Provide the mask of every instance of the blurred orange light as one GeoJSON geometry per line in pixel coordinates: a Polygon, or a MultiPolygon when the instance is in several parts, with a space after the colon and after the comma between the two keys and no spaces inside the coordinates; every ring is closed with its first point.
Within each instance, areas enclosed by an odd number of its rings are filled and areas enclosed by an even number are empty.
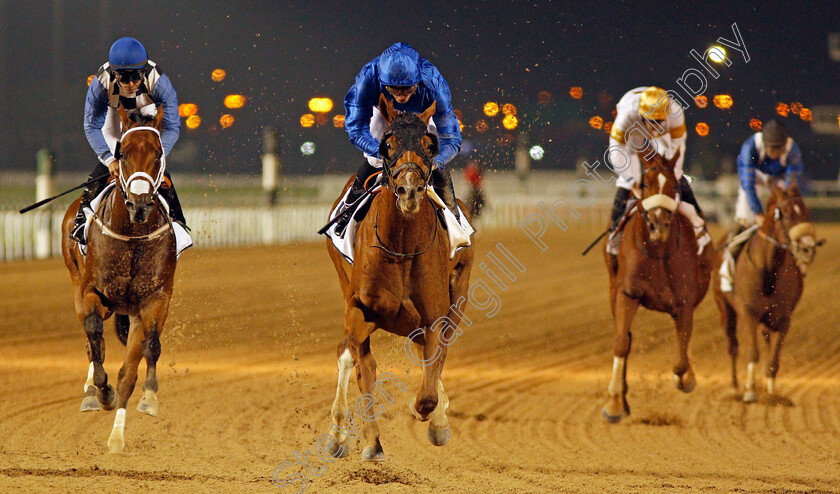
{"type": "Polygon", "coordinates": [[[237,94],[233,94],[231,95],[227,95],[224,99],[224,106],[231,109],[238,109],[243,107],[247,99],[245,96],[237,94]]]}
{"type": "Polygon", "coordinates": [[[509,104],[504,104],[502,107],[502,113],[506,116],[514,116],[517,114],[517,110],[515,106],[512,104],[507,103],[509,104]]]}
{"type": "Polygon", "coordinates": [[[95,77],[95,75],[89,75],[87,79],[87,86],[90,86],[92,82],[95,77]]]}
{"type": "Polygon", "coordinates": [[[796,102],[792,102],[790,105],[790,111],[795,114],[799,114],[803,107],[802,103],[796,102]]]}
{"type": "Polygon", "coordinates": [[[318,126],[325,125],[329,122],[329,116],[325,113],[317,113],[315,116],[315,121],[318,126]]]}
{"type": "Polygon", "coordinates": [[[463,120],[463,116],[461,111],[459,110],[454,110],[454,113],[456,117],[459,121],[461,121],[463,120]]]}
{"type": "Polygon", "coordinates": [[[761,130],[763,125],[761,120],[760,120],[756,118],[752,118],[751,120],[750,118],[749,124],[752,130],[756,131],[760,131],[761,130]]]}
{"type": "Polygon", "coordinates": [[[804,121],[809,122],[812,120],[812,113],[810,109],[806,108],[802,108],[799,113],[800,118],[804,121]]]}
{"type": "Polygon", "coordinates": [[[222,69],[216,69],[212,71],[211,75],[211,79],[216,82],[219,82],[223,80],[226,76],[226,71],[222,69]]]}
{"type": "Polygon", "coordinates": [[[334,127],[339,128],[343,128],[345,123],[345,115],[338,114],[333,117],[333,123],[334,127]]]}
{"type": "Polygon", "coordinates": [[[612,121],[608,121],[603,124],[603,130],[608,134],[610,134],[613,123],[612,121]]]}
{"type": "Polygon", "coordinates": [[[300,117],[300,125],[305,128],[308,128],[313,126],[315,122],[315,118],[313,114],[305,114],[300,117]]]}
{"type": "Polygon", "coordinates": [[[696,124],[695,129],[698,135],[701,136],[707,136],[709,132],[709,126],[705,123],[701,122],[696,124]]]}
{"type": "Polygon", "coordinates": [[[185,104],[180,104],[178,108],[180,117],[189,117],[197,114],[198,110],[197,104],[189,103],[183,103],[185,104]]]}
{"type": "Polygon", "coordinates": [[[727,109],[731,108],[733,104],[733,100],[731,96],[726,94],[720,95],[714,95],[713,102],[716,107],[722,109],[727,109]]]}
{"type": "Polygon", "coordinates": [[[582,88],[581,87],[573,86],[575,87],[571,87],[569,93],[572,98],[577,99],[581,99],[583,94],[582,88]]]}
{"type": "Polygon", "coordinates": [[[790,108],[787,104],[783,103],[778,103],[776,106],[776,113],[781,116],[783,117],[787,117],[788,116],[790,112],[790,108]]]}
{"type": "Polygon", "coordinates": [[[333,107],[333,102],[330,98],[322,97],[310,99],[308,103],[308,107],[312,112],[317,113],[325,113],[331,111],[333,107]]]}
{"type": "Polygon", "coordinates": [[[697,106],[701,108],[705,108],[707,106],[708,102],[708,98],[704,95],[700,95],[695,97],[695,102],[697,106]]]}
{"type": "Polygon", "coordinates": [[[550,92],[546,91],[540,91],[538,94],[538,102],[541,104],[547,104],[551,102],[552,96],[550,92]]]}
{"type": "Polygon", "coordinates": [[[224,128],[228,128],[233,125],[235,119],[232,115],[228,114],[223,114],[220,119],[220,125],[224,128]]]}
{"type": "Polygon", "coordinates": [[[199,127],[202,121],[202,119],[197,115],[192,115],[187,118],[186,122],[186,126],[190,129],[194,129],[199,127]]]}
{"type": "Polygon", "coordinates": [[[476,130],[480,133],[486,132],[489,128],[488,122],[483,119],[479,119],[476,123],[476,130]]]}
{"type": "Polygon", "coordinates": [[[503,120],[503,125],[505,129],[511,130],[515,129],[518,125],[518,120],[516,116],[512,115],[507,115],[503,120]]]}
{"type": "Polygon", "coordinates": [[[500,109],[498,104],[494,102],[488,102],[484,104],[483,110],[484,114],[490,117],[494,117],[499,113],[500,109]]]}
{"type": "Polygon", "coordinates": [[[603,125],[603,120],[600,116],[595,116],[589,119],[589,125],[595,129],[601,129],[603,125]]]}

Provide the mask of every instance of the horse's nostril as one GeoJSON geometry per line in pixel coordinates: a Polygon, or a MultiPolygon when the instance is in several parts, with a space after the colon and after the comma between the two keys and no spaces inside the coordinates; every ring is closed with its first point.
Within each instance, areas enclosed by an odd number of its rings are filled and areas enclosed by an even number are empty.
{"type": "Polygon", "coordinates": [[[405,187],[401,186],[398,186],[397,189],[397,194],[399,195],[403,195],[407,192],[406,191],[405,187]]]}
{"type": "Polygon", "coordinates": [[[415,188],[417,193],[422,193],[424,189],[424,186],[419,186],[415,188]]]}

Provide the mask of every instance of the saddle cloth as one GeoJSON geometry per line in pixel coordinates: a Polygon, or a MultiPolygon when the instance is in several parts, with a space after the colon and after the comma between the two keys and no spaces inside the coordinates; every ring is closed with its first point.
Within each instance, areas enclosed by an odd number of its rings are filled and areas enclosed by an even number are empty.
{"type": "MultiPolygon", "coordinates": [[[[99,207],[102,201],[112,192],[115,187],[115,182],[111,181],[98,196],[91,201],[90,208],[85,207],[83,210],[86,219],[83,234],[85,241],[85,245],[79,244],[79,249],[83,256],[86,255],[86,246],[90,227],[92,223],[92,217],[94,213],[99,207]]],[[[176,260],[182,252],[192,246],[193,242],[188,232],[179,224],[175,222],[171,222],[176,240],[176,260]]],[[[163,197],[157,193],[158,198],[163,206],[167,214],[169,213],[169,206],[163,197]]]]}
{"type": "MultiPolygon", "coordinates": [[[[457,251],[472,244],[470,238],[475,230],[467,220],[459,205],[460,222],[455,216],[445,205],[429,184],[426,189],[426,193],[435,205],[442,210],[445,222],[445,228],[449,235],[450,249],[450,259],[452,259],[457,251]]],[[[355,238],[359,223],[363,220],[374,194],[368,194],[354,206],[351,218],[346,227],[343,236],[339,236],[335,231],[336,225],[332,225],[324,234],[329,237],[336,248],[351,265],[353,263],[355,238]]],[[[331,212],[329,219],[331,220],[338,214],[345,209],[347,197],[349,193],[349,189],[331,212]]],[[[377,185],[370,191],[376,193],[381,189],[381,185],[377,185]]]]}

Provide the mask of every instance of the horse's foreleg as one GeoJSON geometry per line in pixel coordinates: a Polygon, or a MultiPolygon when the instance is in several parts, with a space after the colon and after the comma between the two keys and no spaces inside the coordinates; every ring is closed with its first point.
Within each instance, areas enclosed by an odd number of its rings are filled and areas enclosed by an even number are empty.
{"type": "Polygon", "coordinates": [[[119,373],[118,391],[119,395],[119,405],[117,410],[113,427],[107,443],[110,453],[122,453],[125,445],[124,433],[127,402],[133,391],[136,383],[138,366],[142,356],[142,345],[144,336],[143,323],[141,319],[132,316],[126,347],[127,351],[124,363],[119,373]]]}
{"type": "Polygon", "coordinates": [[[156,375],[156,365],[161,353],[160,336],[167,317],[170,299],[170,293],[161,292],[141,308],[141,320],[150,322],[145,326],[144,337],[142,343],[142,353],[147,365],[146,376],[143,388],[144,394],[137,406],[137,410],[152,416],[157,416],[159,411],[159,405],[157,396],[158,386],[156,375]]]}
{"type": "Polygon", "coordinates": [[[639,301],[628,296],[619,288],[615,295],[615,329],[613,374],[608,388],[609,398],[601,413],[607,422],[616,423],[625,415],[629,415],[630,411],[626,398],[628,388],[626,380],[626,365],[631,346],[631,328],[632,320],[639,306],[639,301]]]}
{"type": "Polygon", "coordinates": [[[743,398],[744,403],[752,403],[757,401],[757,394],[755,388],[755,375],[756,369],[759,359],[757,324],[751,317],[738,315],[738,326],[744,329],[742,334],[746,334],[748,346],[748,356],[747,377],[745,385],[745,392],[743,398]]]}
{"type": "Polygon", "coordinates": [[[105,343],[103,335],[103,321],[106,312],[98,295],[90,291],[83,296],[82,321],[88,341],[87,350],[90,363],[88,378],[85,387],[85,395],[80,410],[85,411],[97,410],[101,408],[112,410],[117,404],[117,393],[113,386],[109,385],[107,375],[103,367],[105,351],[105,343]]]}
{"type": "Polygon", "coordinates": [[[674,366],[674,373],[673,378],[674,384],[678,389],[684,393],[691,393],[697,385],[697,380],[694,376],[694,371],[691,367],[691,363],[688,358],[688,345],[691,340],[691,334],[694,328],[694,308],[689,309],[682,309],[676,312],[674,319],[677,329],[677,362],[674,366]]]}
{"type": "Polygon", "coordinates": [[[770,331],[770,355],[768,361],[766,372],[767,384],[767,391],[771,396],[776,394],[775,380],[779,367],[780,352],[784,339],[789,328],[790,320],[785,320],[777,326],[775,331],[770,331]]]}
{"type": "Polygon", "coordinates": [[[728,351],[731,361],[731,378],[732,386],[737,389],[738,385],[737,370],[737,361],[739,346],[737,335],[737,315],[734,309],[728,303],[722,295],[716,294],[716,301],[719,309],[721,322],[728,340],[728,351]]]}
{"type": "Polygon", "coordinates": [[[362,430],[365,442],[362,454],[362,461],[385,461],[385,455],[380,442],[380,430],[376,420],[377,413],[375,408],[371,409],[370,404],[375,402],[373,395],[374,387],[376,380],[376,363],[370,348],[370,340],[368,336],[359,346],[358,363],[356,367],[357,373],[357,383],[362,394],[356,401],[356,415],[363,423],[362,430]]]}

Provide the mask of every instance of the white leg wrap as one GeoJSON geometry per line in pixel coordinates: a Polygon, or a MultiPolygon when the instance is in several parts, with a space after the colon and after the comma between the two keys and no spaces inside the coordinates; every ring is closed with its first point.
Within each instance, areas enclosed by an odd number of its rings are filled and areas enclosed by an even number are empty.
{"type": "Polygon", "coordinates": [[[749,361],[748,366],[748,371],[747,378],[745,386],[747,390],[751,391],[755,389],[755,363],[749,361]]]}
{"type": "Polygon", "coordinates": [[[721,278],[721,292],[732,292],[733,288],[734,259],[729,249],[725,249],[721,266],[719,270],[719,274],[721,278]]]}
{"type": "Polygon", "coordinates": [[[623,380],[626,358],[614,357],[613,374],[608,389],[608,391],[611,396],[622,395],[624,391],[624,380],[623,380]]]}
{"type": "Polygon", "coordinates": [[[775,384],[775,378],[767,378],[767,390],[768,394],[773,395],[776,393],[775,384]]]}
{"type": "Polygon", "coordinates": [[[86,394],[89,387],[94,385],[94,363],[90,361],[88,374],[87,379],[84,386],[84,391],[86,394]]]}

